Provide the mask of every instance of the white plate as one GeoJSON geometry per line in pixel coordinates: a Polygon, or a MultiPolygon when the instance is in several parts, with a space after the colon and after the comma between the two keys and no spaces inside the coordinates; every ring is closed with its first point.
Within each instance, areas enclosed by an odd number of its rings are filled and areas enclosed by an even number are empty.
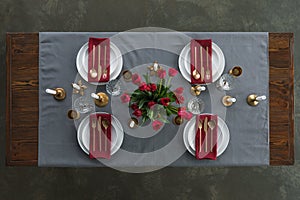
{"type": "MultiPolygon", "coordinates": [[[[212,82],[214,82],[220,77],[224,70],[225,66],[225,58],[223,53],[221,49],[214,43],[212,43],[212,82]]],[[[182,50],[179,57],[178,62],[180,71],[183,76],[187,81],[191,82],[190,62],[190,43],[188,43],[182,50]]]]}
{"type": "MultiPolygon", "coordinates": [[[[122,69],[123,63],[122,55],[120,51],[114,43],[110,42],[110,80],[113,80],[117,78],[120,73],[122,69]]],[[[84,80],[88,82],[88,43],[85,43],[78,52],[76,60],[77,70],[84,80]]],[[[95,82],[90,82],[91,84],[96,85],[102,85],[107,83],[105,82],[99,82],[101,83],[95,82]]]]}
{"type": "MultiPolygon", "coordinates": [[[[226,149],[229,143],[230,137],[229,129],[228,128],[225,122],[219,117],[218,118],[218,129],[217,148],[217,157],[221,155],[226,149]]],[[[195,156],[195,130],[196,116],[194,116],[186,125],[184,130],[183,137],[184,143],[187,149],[191,154],[195,156]]],[[[210,114],[206,114],[204,115],[208,115],[210,114]]]]}
{"type": "MultiPolygon", "coordinates": [[[[86,116],[82,121],[79,126],[77,133],[77,139],[79,144],[83,151],[87,154],[89,154],[90,135],[90,131],[89,118],[91,116],[86,116]]],[[[112,115],[112,120],[111,139],[111,155],[115,154],[119,149],[120,148],[123,141],[124,135],[123,129],[118,119],[112,115]]],[[[109,114],[107,113],[101,112],[97,112],[97,114],[109,114]]]]}

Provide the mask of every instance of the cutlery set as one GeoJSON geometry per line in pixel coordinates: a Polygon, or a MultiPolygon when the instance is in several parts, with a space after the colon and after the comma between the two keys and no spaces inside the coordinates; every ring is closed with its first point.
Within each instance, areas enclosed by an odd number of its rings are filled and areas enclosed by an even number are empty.
{"type": "Polygon", "coordinates": [[[197,51],[198,49],[195,45],[194,50],[194,61],[195,61],[194,65],[195,69],[193,70],[192,74],[195,80],[199,80],[199,78],[201,82],[204,82],[204,80],[210,80],[211,78],[211,72],[209,66],[209,56],[208,47],[205,48],[206,54],[206,71],[205,68],[203,65],[203,48],[200,44],[199,52],[200,50],[200,70],[198,67],[197,51]]]}
{"type": "Polygon", "coordinates": [[[200,119],[199,118],[198,125],[197,129],[198,128],[200,133],[199,138],[199,152],[202,152],[203,148],[202,147],[203,144],[204,143],[204,148],[204,152],[210,152],[212,152],[214,146],[213,142],[214,136],[213,137],[213,132],[216,126],[216,121],[214,120],[209,120],[208,122],[208,117],[205,117],[204,122],[200,119]],[[210,138],[210,145],[209,145],[208,146],[208,139],[210,138]],[[204,139],[204,142],[203,142],[202,143],[203,134],[204,135],[204,139]],[[202,131],[202,127],[204,130],[204,134],[202,131]],[[210,151],[208,151],[208,147],[209,146],[209,150],[210,151]],[[209,136],[210,134],[210,137],[209,136]]]}
{"type": "Polygon", "coordinates": [[[92,149],[95,153],[96,149],[96,127],[99,135],[99,151],[107,151],[108,141],[109,140],[107,134],[107,130],[110,124],[108,120],[106,119],[102,119],[102,118],[100,115],[98,119],[94,118],[92,118],[92,122],[91,126],[93,131],[92,130],[93,138],[92,143],[93,141],[92,147],[92,149]],[[103,135],[104,137],[104,147],[103,149],[102,145],[103,135]],[[102,130],[102,125],[104,129],[104,133],[102,130]]]}
{"type": "Polygon", "coordinates": [[[91,78],[95,79],[96,77],[97,79],[97,81],[101,81],[101,79],[106,79],[108,75],[107,72],[107,61],[106,50],[107,48],[105,44],[104,49],[104,61],[103,59],[104,65],[104,70],[102,73],[103,66],[101,64],[101,48],[100,43],[98,46],[97,44],[97,48],[98,56],[97,54],[98,60],[97,71],[95,68],[96,64],[95,60],[96,54],[96,47],[94,44],[92,47],[92,52],[91,50],[92,56],[92,69],[90,69],[89,73],[91,78]]]}

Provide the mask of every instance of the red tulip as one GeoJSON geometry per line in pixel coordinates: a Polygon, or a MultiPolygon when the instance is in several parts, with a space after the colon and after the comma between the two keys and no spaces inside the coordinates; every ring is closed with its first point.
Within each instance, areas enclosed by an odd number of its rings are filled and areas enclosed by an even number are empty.
{"type": "Polygon", "coordinates": [[[137,85],[140,85],[141,81],[141,77],[136,73],[132,75],[132,82],[137,85]]]}
{"type": "Polygon", "coordinates": [[[162,69],[161,69],[157,71],[157,74],[160,79],[164,79],[166,75],[166,71],[162,69]]]}
{"type": "Polygon", "coordinates": [[[179,104],[183,104],[185,99],[184,98],[183,96],[179,95],[177,96],[176,97],[176,103],[179,104]]]}
{"type": "Polygon", "coordinates": [[[135,103],[131,105],[131,108],[134,110],[138,109],[138,105],[135,103]]]}
{"type": "Polygon", "coordinates": [[[161,121],[157,120],[155,120],[154,122],[153,120],[152,126],[155,131],[159,130],[163,124],[161,121]]]}
{"type": "Polygon", "coordinates": [[[177,112],[178,116],[179,116],[183,118],[183,119],[190,120],[192,118],[193,114],[185,110],[187,109],[184,107],[182,107],[178,109],[178,114],[177,112]]]}
{"type": "Polygon", "coordinates": [[[160,103],[164,106],[168,106],[169,102],[170,102],[170,98],[164,97],[166,98],[162,98],[160,99],[160,103]]]}
{"type": "Polygon", "coordinates": [[[120,100],[121,98],[122,103],[128,103],[130,100],[130,96],[128,94],[124,93],[125,94],[121,95],[120,100]]]}
{"type": "Polygon", "coordinates": [[[148,107],[150,108],[156,104],[154,101],[150,101],[149,103],[148,101],[148,107]]]}
{"type": "Polygon", "coordinates": [[[150,86],[152,92],[156,91],[157,87],[156,84],[151,83],[150,86]]]}
{"type": "Polygon", "coordinates": [[[179,95],[181,95],[183,93],[184,89],[183,87],[179,87],[175,89],[174,92],[176,96],[179,95]]]}
{"type": "Polygon", "coordinates": [[[133,116],[134,114],[137,118],[138,117],[142,116],[142,111],[140,109],[136,109],[133,113],[133,116]]]}
{"type": "Polygon", "coordinates": [[[169,68],[169,72],[168,70],[169,73],[168,73],[170,77],[173,77],[177,75],[178,71],[177,70],[173,68],[169,68]]]}
{"type": "Polygon", "coordinates": [[[144,82],[140,84],[139,89],[140,90],[142,91],[146,91],[148,86],[146,86],[148,85],[144,82]]]}

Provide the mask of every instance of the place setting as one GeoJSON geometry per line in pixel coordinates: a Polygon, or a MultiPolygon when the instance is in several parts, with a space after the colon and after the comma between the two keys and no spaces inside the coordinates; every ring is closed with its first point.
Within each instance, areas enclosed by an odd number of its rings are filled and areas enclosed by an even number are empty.
{"type": "Polygon", "coordinates": [[[183,136],[183,141],[186,148],[191,155],[195,156],[195,158],[200,160],[203,159],[209,159],[216,160],[226,149],[229,143],[230,137],[229,129],[223,119],[216,115],[207,113],[204,113],[193,117],[186,125],[184,129],[183,136]]]}
{"type": "Polygon", "coordinates": [[[96,159],[103,158],[108,159],[117,152],[120,148],[123,142],[124,134],[122,126],[118,119],[114,116],[108,113],[102,112],[97,112],[89,115],[84,118],[80,124],[77,131],[77,140],[80,147],[91,159],[96,159]]]}
{"type": "Polygon", "coordinates": [[[222,74],[224,70],[225,66],[225,58],[223,53],[220,47],[210,39],[192,39],[182,50],[179,56],[178,61],[179,68],[182,75],[186,80],[192,84],[209,84],[216,81],[222,74]]]}
{"type": "Polygon", "coordinates": [[[111,42],[109,38],[89,38],[89,41],[82,46],[79,51],[76,58],[76,62],[77,70],[84,80],[94,85],[103,85],[108,83],[108,82],[116,79],[122,70],[123,64],[123,60],[122,55],[120,51],[116,45],[112,42],[111,42]]]}

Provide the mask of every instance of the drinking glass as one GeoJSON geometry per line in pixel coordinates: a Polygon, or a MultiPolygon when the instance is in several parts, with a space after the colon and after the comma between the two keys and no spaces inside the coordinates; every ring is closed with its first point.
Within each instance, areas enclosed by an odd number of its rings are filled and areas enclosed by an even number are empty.
{"type": "Polygon", "coordinates": [[[91,111],[95,109],[95,105],[93,100],[92,98],[88,98],[83,96],[78,98],[74,101],[74,109],[80,113],[86,113],[91,111]]]}
{"type": "Polygon", "coordinates": [[[120,95],[120,94],[122,90],[121,86],[121,82],[119,80],[115,79],[116,80],[113,80],[107,83],[109,84],[106,84],[106,89],[107,93],[113,96],[116,96],[120,95]]]}
{"type": "Polygon", "coordinates": [[[225,91],[232,90],[235,86],[235,79],[232,75],[228,74],[223,74],[220,78],[220,79],[216,81],[216,87],[220,90],[227,90],[225,91]]]}
{"type": "Polygon", "coordinates": [[[203,100],[197,97],[196,97],[192,98],[192,99],[188,101],[187,107],[190,112],[194,114],[201,114],[199,113],[203,112],[205,105],[203,100]]]}

